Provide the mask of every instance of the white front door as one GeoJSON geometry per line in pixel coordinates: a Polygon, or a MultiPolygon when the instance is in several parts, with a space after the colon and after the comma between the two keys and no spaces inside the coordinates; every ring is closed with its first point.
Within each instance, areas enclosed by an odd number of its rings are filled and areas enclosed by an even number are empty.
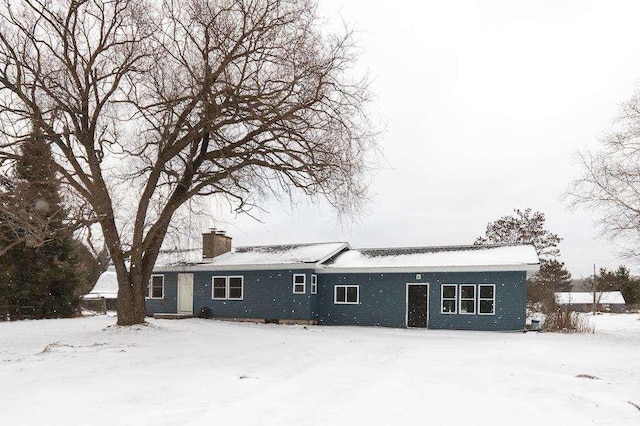
{"type": "Polygon", "coordinates": [[[183,314],[193,314],[193,274],[178,274],[178,284],[177,299],[178,313],[183,314]]]}

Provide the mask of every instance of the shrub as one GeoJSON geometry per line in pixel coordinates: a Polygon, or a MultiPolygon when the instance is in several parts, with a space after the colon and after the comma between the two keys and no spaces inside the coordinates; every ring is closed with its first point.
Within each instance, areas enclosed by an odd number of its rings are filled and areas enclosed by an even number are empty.
{"type": "Polygon", "coordinates": [[[564,308],[565,309],[559,309],[554,312],[547,315],[543,325],[544,330],[553,332],[572,333],[593,333],[595,328],[588,318],[583,314],[564,308]]]}

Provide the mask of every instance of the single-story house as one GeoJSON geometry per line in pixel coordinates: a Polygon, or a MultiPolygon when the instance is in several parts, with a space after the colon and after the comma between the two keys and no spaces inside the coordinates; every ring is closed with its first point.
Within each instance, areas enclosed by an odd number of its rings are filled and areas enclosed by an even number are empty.
{"type": "Polygon", "coordinates": [[[203,234],[203,258],[197,263],[155,265],[146,302],[147,315],[170,314],[196,315],[204,309],[210,310],[214,318],[289,323],[402,327],[422,327],[436,329],[519,330],[525,328],[526,278],[539,270],[539,260],[532,245],[424,247],[369,249],[353,249],[343,242],[244,247],[231,248],[231,238],[218,231],[203,234]]]}
{"type": "Polygon", "coordinates": [[[98,311],[115,311],[118,291],[118,283],[116,273],[114,267],[110,267],[101,274],[93,288],[90,292],[82,297],[82,306],[87,309],[98,311]]]}
{"type": "MultiPolygon", "coordinates": [[[[565,306],[575,311],[582,312],[590,312],[593,310],[594,296],[594,292],[555,292],[556,303],[561,306],[565,306]]],[[[607,292],[595,292],[595,298],[597,311],[606,312],[624,312],[626,305],[625,299],[620,291],[609,291],[607,292]]]]}

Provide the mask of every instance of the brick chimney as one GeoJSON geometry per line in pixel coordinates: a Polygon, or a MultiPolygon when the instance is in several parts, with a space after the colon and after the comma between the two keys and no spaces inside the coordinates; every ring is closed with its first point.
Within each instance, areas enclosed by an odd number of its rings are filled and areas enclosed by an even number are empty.
{"type": "Polygon", "coordinates": [[[209,259],[231,251],[231,242],[232,238],[225,235],[225,231],[219,230],[212,228],[209,233],[202,233],[203,249],[203,259],[209,259]]]}

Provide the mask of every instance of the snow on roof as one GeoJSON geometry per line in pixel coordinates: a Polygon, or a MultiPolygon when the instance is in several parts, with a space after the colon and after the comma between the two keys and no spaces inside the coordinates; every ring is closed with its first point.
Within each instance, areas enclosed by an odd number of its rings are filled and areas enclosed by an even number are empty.
{"type": "Polygon", "coordinates": [[[489,266],[523,266],[522,270],[537,269],[539,260],[534,247],[529,245],[488,246],[475,245],[473,246],[419,247],[411,248],[363,249],[348,250],[327,263],[325,267],[338,269],[361,268],[433,268],[489,266]]]}
{"type": "Polygon", "coordinates": [[[106,271],[101,274],[96,283],[94,287],[87,295],[83,296],[83,298],[88,299],[103,297],[106,298],[117,298],[118,290],[118,285],[116,273],[114,267],[109,267],[106,271]]]}
{"type": "Polygon", "coordinates": [[[246,265],[266,265],[281,264],[314,263],[322,261],[336,253],[344,248],[348,247],[348,243],[338,242],[330,243],[295,244],[287,245],[256,246],[242,247],[238,247],[227,253],[225,253],[214,258],[204,260],[204,264],[215,266],[246,265]]]}
{"type": "Polygon", "coordinates": [[[196,248],[184,249],[164,249],[159,252],[155,265],[158,266],[164,266],[187,265],[202,262],[202,250],[201,246],[196,248]]]}
{"type": "MultiPolygon", "coordinates": [[[[556,303],[561,304],[588,304],[593,303],[593,292],[555,292],[556,303]]],[[[596,298],[600,304],[624,304],[626,303],[620,291],[611,291],[609,292],[596,292],[596,298]]]]}

